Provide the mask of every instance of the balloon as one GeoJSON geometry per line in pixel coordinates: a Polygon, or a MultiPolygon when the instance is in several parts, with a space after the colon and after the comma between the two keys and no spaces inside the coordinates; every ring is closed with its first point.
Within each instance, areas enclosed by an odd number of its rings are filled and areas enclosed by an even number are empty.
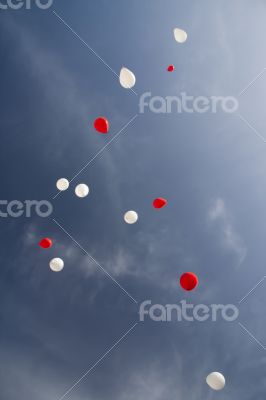
{"type": "Polygon", "coordinates": [[[64,267],[64,261],[60,258],[54,258],[50,261],[49,266],[50,264],[50,269],[55,272],[60,272],[64,267]]]}
{"type": "Polygon", "coordinates": [[[173,72],[175,68],[174,65],[169,65],[167,69],[168,72],[173,72]]]}
{"type": "Polygon", "coordinates": [[[97,131],[104,134],[108,133],[109,129],[109,121],[104,117],[98,117],[94,122],[94,126],[97,131]]]}
{"type": "Polygon", "coordinates": [[[221,373],[217,372],[213,372],[209,374],[206,379],[207,384],[214,390],[222,390],[225,386],[225,379],[223,375],[221,373]]]}
{"type": "Polygon", "coordinates": [[[89,187],[85,184],[81,184],[77,185],[75,189],[75,193],[78,197],[82,198],[86,197],[89,193],[89,187]]]}
{"type": "Polygon", "coordinates": [[[67,190],[69,186],[69,181],[65,178],[61,178],[56,182],[56,186],[58,190],[63,191],[67,190]]]}
{"type": "Polygon", "coordinates": [[[165,207],[167,204],[167,200],[163,198],[156,198],[153,202],[153,207],[157,209],[159,209],[165,207]]]}
{"type": "Polygon", "coordinates": [[[43,249],[50,248],[52,245],[53,244],[51,239],[49,238],[43,238],[39,243],[40,247],[45,248],[43,249]]]}
{"type": "Polygon", "coordinates": [[[124,216],[124,218],[125,222],[129,224],[133,224],[137,222],[138,218],[138,214],[134,211],[131,210],[131,211],[126,212],[124,216]]]}
{"type": "Polygon", "coordinates": [[[136,82],[136,80],[135,76],[132,71],[124,67],[123,67],[120,72],[120,78],[119,76],[120,83],[123,88],[129,89],[133,88],[136,82]]]}
{"type": "Polygon", "coordinates": [[[187,291],[190,291],[194,289],[198,284],[198,278],[195,273],[189,272],[187,272],[183,274],[180,279],[180,284],[183,289],[187,291]]]}
{"type": "Polygon", "coordinates": [[[184,30],[177,28],[175,28],[174,31],[174,35],[175,39],[178,43],[182,43],[186,42],[187,38],[187,34],[184,30]]]}

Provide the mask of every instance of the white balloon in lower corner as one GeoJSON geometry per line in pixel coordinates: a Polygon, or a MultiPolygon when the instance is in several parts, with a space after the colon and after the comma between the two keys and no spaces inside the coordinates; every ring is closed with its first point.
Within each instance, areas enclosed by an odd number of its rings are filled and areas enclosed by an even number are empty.
{"type": "Polygon", "coordinates": [[[124,67],[123,67],[120,72],[119,80],[122,87],[126,89],[130,89],[134,87],[136,82],[136,78],[132,71],[124,67]]]}
{"type": "Polygon", "coordinates": [[[64,261],[60,258],[54,258],[50,261],[49,266],[50,264],[50,269],[55,272],[60,272],[64,267],[64,261]]]}
{"type": "Polygon", "coordinates": [[[138,218],[138,214],[134,211],[130,210],[132,211],[129,211],[124,214],[124,218],[125,222],[129,224],[133,224],[137,222],[138,218]]]}
{"type": "Polygon", "coordinates": [[[219,391],[217,390],[222,390],[225,386],[225,379],[223,375],[221,373],[217,372],[213,372],[209,374],[206,379],[207,384],[214,390],[219,391]]]}
{"type": "Polygon", "coordinates": [[[58,190],[63,191],[67,190],[69,186],[69,181],[65,178],[61,178],[56,182],[56,186],[58,190]]]}
{"type": "Polygon", "coordinates": [[[186,42],[187,38],[187,34],[184,30],[177,28],[175,28],[174,31],[174,35],[175,39],[178,43],[182,43],[186,42]]]}
{"type": "Polygon", "coordinates": [[[75,193],[78,197],[82,198],[86,197],[89,193],[89,187],[85,184],[81,184],[77,185],[75,189],[75,193]]]}

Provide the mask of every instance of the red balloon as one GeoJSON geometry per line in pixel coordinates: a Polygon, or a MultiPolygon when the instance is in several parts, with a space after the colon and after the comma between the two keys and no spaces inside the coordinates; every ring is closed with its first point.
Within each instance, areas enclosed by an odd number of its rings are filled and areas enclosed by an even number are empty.
{"type": "Polygon", "coordinates": [[[94,122],[94,126],[97,131],[104,134],[108,133],[109,129],[109,124],[108,120],[104,117],[98,117],[94,122]]]}
{"type": "Polygon", "coordinates": [[[40,247],[44,248],[47,249],[45,248],[50,248],[52,245],[53,244],[51,239],[49,238],[43,238],[39,243],[40,247]]]}
{"type": "Polygon", "coordinates": [[[153,202],[153,207],[157,209],[159,209],[165,207],[167,204],[167,200],[163,198],[156,198],[153,202]]]}
{"type": "Polygon", "coordinates": [[[198,284],[198,279],[197,275],[191,272],[187,272],[183,274],[180,279],[180,284],[183,289],[187,291],[190,291],[196,288],[198,284]]]}
{"type": "Polygon", "coordinates": [[[169,65],[167,69],[168,72],[173,72],[175,68],[174,65],[169,65]]]}

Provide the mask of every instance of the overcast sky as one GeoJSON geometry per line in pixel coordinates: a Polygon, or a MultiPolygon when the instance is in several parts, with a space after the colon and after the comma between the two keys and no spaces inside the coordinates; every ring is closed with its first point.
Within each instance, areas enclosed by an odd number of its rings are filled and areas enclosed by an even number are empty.
{"type": "Polygon", "coordinates": [[[264,42],[266,35],[266,0],[189,0],[81,0],[74,2],[55,0],[48,10],[39,9],[33,0],[30,9],[0,9],[0,57],[1,73],[0,118],[1,140],[0,146],[1,200],[47,200],[53,204],[53,214],[45,219],[33,213],[30,218],[1,218],[0,275],[0,398],[6,400],[59,400],[87,371],[92,370],[63,398],[74,400],[236,400],[265,399],[266,383],[266,318],[265,314],[266,294],[266,223],[266,128],[264,107],[266,98],[266,56],[264,42]],[[237,321],[171,322],[139,321],[139,306],[146,299],[155,304],[177,304],[182,300],[195,304],[234,304],[240,307],[237,321]],[[236,113],[154,113],[147,108],[139,114],[139,99],[146,91],[153,96],[180,96],[181,91],[193,96],[235,96],[240,103],[236,113]],[[204,380],[211,371],[220,371],[226,377],[226,388],[220,392],[212,392],[204,380]],[[129,68],[136,74],[135,93],[120,86],[117,75],[123,65],[129,68]],[[179,277],[186,270],[198,274],[199,285],[195,291],[183,292],[179,285],[179,277]],[[106,116],[110,124],[109,135],[99,135],[93,128],[93,120],[100,115],[106,116]],[[57,193],[55,183],[59,177],[73,178],[69,190],[54,198],[57,193]],[[49,270],[49,260],[58,256],[66,262],[63,271],[57,274],[49,270]],[[82,182],[90,187],[90,195],[82,200],[74,195],[75,185],[82,182]],[[174,41],[173,30],[177,26],[188,32],[188,41],[181,45],[174,41]],[[135,225],[126,225],[123,220],[124,213],[130,209],[138,211],[139,219],[135,225]],[[169,200],[167,207],[159,211],[152,208],[152,200],[159,195],[169,200]],[[51,249],[43,250],[37,244],[42,237],[51,237],[55,243],[51,249]],[[81,169],[125,126],[120,135],[86,167],[81,169]],[[165,71],[169,64],[176,65],[173,74],[165,71]],[[238,304],[258,284],[257,288],[238,304]]]}

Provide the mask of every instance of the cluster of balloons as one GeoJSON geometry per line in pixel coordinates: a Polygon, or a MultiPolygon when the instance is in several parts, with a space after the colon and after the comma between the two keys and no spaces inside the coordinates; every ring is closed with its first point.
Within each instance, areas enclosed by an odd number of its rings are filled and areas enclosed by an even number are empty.
{"type": "MultiPolygon", "coordinates": [[[[129,69],[123,66],[119,75],[119,81],[121,86],[126,89],[132,89],[136,83],[136,78],[133,72],[129,69]]],[[[198,278],[196,274],[192,272],[184,272],[180,278],[180,286],[186,291],[193,291],[198,285],[198,278]]],[[[207,376],[206,381],[210,388],[217,391],[223,389],[225,385],[225,377],[219,372],[212,372],[207,376]]],[[[107,134],[109,131],[109,122],[106,117],[100,116],[94,120],[94,127],[96,131],[102,134],[107,134]]],[[[182,44],[186,42],[188,35],[183,29],[175,28],[173,32],[176,42],[182,44]]],[[[49,264],[52,271],[57,272],[61,271],[64,267],[64,261],[60,258],[53,258],[49,264]]],[[[128,224],[135,224],[138,220],[138,213],[133,210],[129,210],[124,215],[124,221],[128,224]]],[[[77,185],[75,189],[75,193],[78,197],[83,198],[89,194],[89,187],[85,184],[82,183],[77,185]]],[[[167,200],[161,197],[160,197],[153,200],[153,207],[156,209],[163,209],[167,204],[167,200]]],[[[58,190],[63,191],[67,190],[69,187],[69,182],[66,178],[62,178],[57,181],[56,185],[58,190]]],[[[47,249],[51,247],[53,243],[50,238],[44,238],[38,243],[43,249],[47,249]]],[[[167,72],[172,72],[176,69],[172,63],[167,68],[167,72]]]]}
{"type": "MultiPolygon", "coordinates": [[[[86,184],[82,183],[80,184],[78,184],[75,188],[75,192],[76,196],[82,198],[86,197],[89,193],[89,188],[86,184]]],[[[69,187],[69,181],[65,178],[61,178],[56,182],[56,186],[59,191],[64,191],[68,189],[69,187]]]]}

